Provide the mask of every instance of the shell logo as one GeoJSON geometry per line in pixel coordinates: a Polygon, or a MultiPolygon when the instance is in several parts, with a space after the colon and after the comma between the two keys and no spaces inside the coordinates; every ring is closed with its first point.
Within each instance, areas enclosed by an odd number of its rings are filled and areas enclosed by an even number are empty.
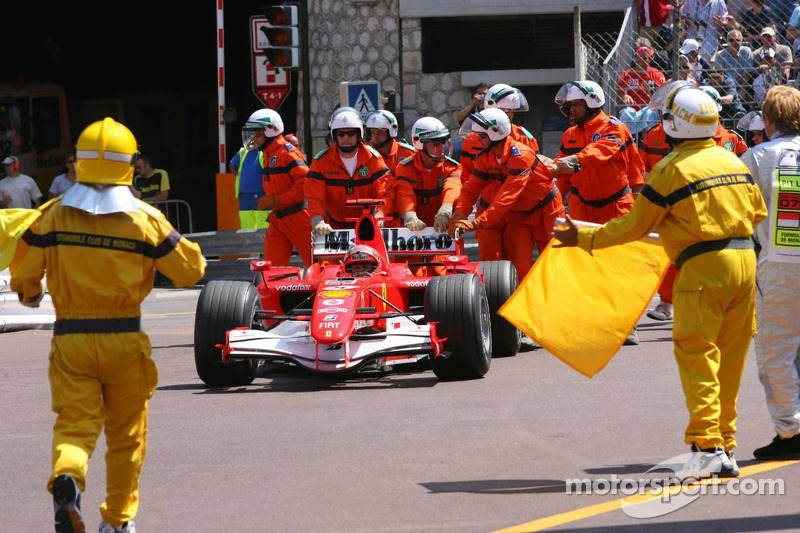
{"type": "Polygon", "coordinates": [[[345,290],[332,290],[328,291],[325,291],[319,294],[322,298],[341,298],[351,296],[355,294],[354,292],[345,290]]]}

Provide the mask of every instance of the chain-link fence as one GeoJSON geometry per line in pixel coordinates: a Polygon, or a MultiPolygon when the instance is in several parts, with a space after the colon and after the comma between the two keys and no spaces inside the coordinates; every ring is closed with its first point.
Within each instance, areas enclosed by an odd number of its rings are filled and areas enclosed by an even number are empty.
{"type": "Polygon", "coordinates": [[[635,133],[644,131],[659,121],[656,115],[644,109],[655,89],[671,79],[689,80],[700,86],[711,86],[719,93],[722,106],[720,117],[724,127],[735,129],[737,121],[749,111],[759,109],[767,89],[778,84],[791,84],[797,86],[795,63],[800,66],[797,50],[800,45],[800,32],[791,22],[800,25],[800,10],[791,1],[763,0],[749,2],[746,10],[723,12],[726,3],[721,0],[708,0],[717,8],[698,13],[692,0],[674,3],[663,25],[658,27],[639,27],[636,9],[628,8],[619,31],[604,33],[586,33],[582,36],[581,67],[586,79],[593,80],[602,86],[606,95],[605,111],[622,119],[635,133]]]}

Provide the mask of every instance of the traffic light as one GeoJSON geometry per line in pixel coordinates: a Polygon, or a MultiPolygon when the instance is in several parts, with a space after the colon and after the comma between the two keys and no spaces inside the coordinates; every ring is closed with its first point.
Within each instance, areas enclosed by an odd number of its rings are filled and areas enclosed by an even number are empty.
{"type": "Polygon", "coordinates": [[[261,26],[261,30],[270,44],[263,50],[270,63],[276,68],[298,68],[300,63],[299,50],[300,37],[298,28],[299,18],[297,5],[277,5],[266,8],[266,15],[269,25],[261,26]]]}

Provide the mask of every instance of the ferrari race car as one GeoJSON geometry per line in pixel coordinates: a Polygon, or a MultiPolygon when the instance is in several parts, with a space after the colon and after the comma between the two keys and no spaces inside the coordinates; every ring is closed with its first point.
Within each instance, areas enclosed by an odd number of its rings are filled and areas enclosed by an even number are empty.
{"type": "Polygon", "coordinates": [[[269,261],[251,261],[256,283],[226,280],[212,280],[201,290],[196,311],[194,339],[196,369],[200,378],[210,386],[233,386],[249,384],[256,378],[259,362],[285,363],[322,375],[345,375],[369,368],[387,370],[397,365],[429,359],[435,375],[441,379],[478,379],[488,371],[492,356],[514,356],[520,348],[520,331],[496,313],[516,289],[519,281],[513,264],[507,261],[470,262],[461,252],[459,241],[429,228],[414,233],[404,228],[382,228],[370,212],[383,201],[351,200],[347,204],[361,206],[362,212],[353,230],[335,230],[328,236],[314,238],[314,262],[307,271],[301,267],[273,267],[269,261]],[[411,269],[422,266],[438,275],[415,275],[411,269]],[[424,261],[409,263],[402,258],[424,261]]]}

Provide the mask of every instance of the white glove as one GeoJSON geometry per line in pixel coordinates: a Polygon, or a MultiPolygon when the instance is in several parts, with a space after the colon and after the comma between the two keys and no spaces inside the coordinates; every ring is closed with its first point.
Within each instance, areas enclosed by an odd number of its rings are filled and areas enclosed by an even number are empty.
{"type": "Polygon", "coordinates": [[[453,210],[452,204],[447,203],[443,203],[436,215],[435,215],[433,227],[438,232],[447,232],[452,214],[453,210]]]}
{"type": "Polygon", "coordinates": [[[386,221],[384,220],[379,220],[387,215],[385,215],[382,212],[378,211],[375,211],[373,216],[377,221],[379,228],[383,229],[386,221]]]}
{"type": "Polygon", "coordinates": [[[406,228],[412,231],[420,231],[426,228],[426,224],[418,218],[415,212],[411,211],[406,211],[403,215],[404,224],[406,228]]]}
{"type": "Polygon", "coordinates": [[[333,228],[323,220],[320,220],[314,227],[314,232],[319,236],[327,236],[332,232],[333,228]]]}

